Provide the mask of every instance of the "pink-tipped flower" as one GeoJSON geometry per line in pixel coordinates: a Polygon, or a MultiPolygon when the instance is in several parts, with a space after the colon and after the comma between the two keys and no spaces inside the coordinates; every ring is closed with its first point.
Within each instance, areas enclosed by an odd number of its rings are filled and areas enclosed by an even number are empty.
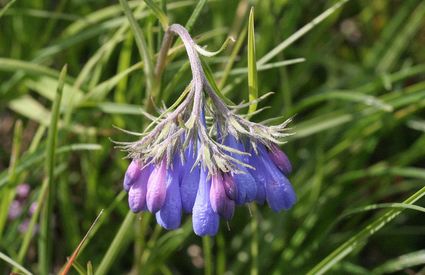
{"type": "Polygon", "coordinates": [[[159,211],[163,205],[165,201],[166,195],[166,176],[167,162],[165,157],[153,170],[149,178],[147,185],[147,192],[146,199],[147,207],[150,212],[155,213],[159,211]]]}
{"type": "Polygon", "coordinates": [[[146,210],[146,204],[147,184],[153,169],[153,166],[150,164],[145,167],[141,170],[140,174],[135,182],[131,186],[129,190],[128,200],[130,209],[135,213],[146,210]]]}
{"type": "Polygon", "coordinates": [[[228,197],[225,190],[225,181],[220,173],[212,176],[211,182],[210,199],[212,209],[222,217],[227,220],[231,219],[233,215],[235,206],[235,202],[228,197]]]}
{"type": "Polygon", "coordinates": [[[207,235],[212,236],[216,235],[219,227],[219,215],[213,209],[211,205],[210,197],[211,185],[211,180],[207,178],[205,170],[201,168],[200,176],[200,180],[196,198],[193,209],[193,214],[192,219],[194,232],[199,236],[205,236],[207,235]]]}
{"type": "Polygon", "coordinates": [[[274,163],[285,175],[289,175],[290,174],[292,170],[292,166],[288,158],[284,152],[280,150],[280,148],[274,144],[272,144],[272,150],[268,152],[270,157],[274,163]]]}
{"type": "Polygon", "coordinates": [[[136,160],[132,160],[132,161],[128,167],[126,172],[125,175],[123,185],[124,189],[128,192],[129,191],[131,186],[136,182],[139,177],[141,173],[142,168],[143,168],[141,164],[136,160]]]}
{"type": "Polygon", "coordinates": [[[235,200],[237,195],[237,188],[231,175],[230,175],[226,173],[223,175],[223,179],[224,189],[228,198],[232,200],[235,200]]]}

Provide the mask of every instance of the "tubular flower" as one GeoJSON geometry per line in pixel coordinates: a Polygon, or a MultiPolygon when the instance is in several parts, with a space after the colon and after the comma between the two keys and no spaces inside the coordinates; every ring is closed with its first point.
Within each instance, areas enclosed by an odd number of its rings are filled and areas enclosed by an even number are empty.
{"type": "Polygon", "coordinates": [[[229,221],[233,216],[236,205],[241,205],[255,201],[261,204],[267,202],[272,210],[277,211],[290,208],[296,201],[295,193],[287,177],[291,171],[291,165],[286,155],[279,149],[278,144],[284,143],[282,139],[289,135],[287,128],[288,120],[278,125],[268,126],[250,121],[236,111],[260,100],[265,96],[253,102],[229,106],[218,96],[207,79],[202,67],[198,54],[212,55],[194,42],[186,30],[181,25],[173,24],[166,32],[156,68],[157,78],[161,74],[173,35],[177,34],[182,39],[190,62],[193,78],[188,87],[173,108],[168,109],[150,124],[137,142],[119,142],[119,147],[128,152],[128,158],[132,159],[124,178],[123,188],[128,192],[129,205],[132,212],[148,211],[155,214],[158,224],[167,229],[176,229],[181,225],[182,212],[192,213],[193,229],[198,236],[215,235],[218,230],[220,217],[229,221]]]}

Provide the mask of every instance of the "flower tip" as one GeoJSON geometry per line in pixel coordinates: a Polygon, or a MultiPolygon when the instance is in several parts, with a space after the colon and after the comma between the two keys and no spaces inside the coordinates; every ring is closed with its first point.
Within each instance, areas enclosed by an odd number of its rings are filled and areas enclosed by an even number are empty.
{"type": "Polygon", "coordinates": [[[128,197],[129,206],[132,212],[137,213],[146,210],[146,192],[147,194],[146,185],[146,181],[143,181],[139,179],[135,184],[130,187],[128,197]]]}
{"type": "Polygon", "coordinates": [[[289,175],[290,174],[292,170],[292,166],[289,159],[288,158],[285,153],[281,150],[275,145],[273,145],[271,151],[269,151],[269,155],[273,162],[285,175],[289,175]]]}
{"type": "MultiPolygon", "coordinates": [[[[235,204],[236,203],[227,196],[225,189],[226,189],[225,184],[226,181],[224,179],[221,175],[213,175],[211,180],[212,184],[211,185],[210,198],[211,206],[214,212],[217,213],[226,220],[230,220],[233,216],[235,204]]],[[[227,177],[227,181],[232,182],[234,181],[231,181],[227,177]]]]}
{"type": "Polygon", "coordinates": [[[161,208],[156,214],[156,219],[159,225],[168,230],[176,229],[180,226],[181,222],[182,208],[182,202],[180,192],[179,182],[179,178],[180,177],[176,176],[177,171],[168,171],[167,176],[167,185],[165,202],[161,208]]]}
{"type": "Polygon", "coordinates": [[[207,180],[205,172],[201,168],[201,172],[199,186],[195,202],[193,209],[192,222],[193,220],[193,229],[196,235],[201,236],[207,236],[205,235],[213,236],[217,234],[219,226],[219,216],[212,208],[210,201],[210,196],[211,182],[207,180]]]}
{"type": "Polygon", "coordinates": [[[124,188],[126,192],[128,192],[130,188],[135,182],[137,180],[141,173],[142,167],[137,160],[132,160],[132,161],[129,165],[125,174],[123,185],[123,189],[124,188]]]}
{"type": "Polygon", "coordinates": [[[224,182],[224,189],[229,199],[234,200],[236,199],[237,192],[237,188],[231,175],[230,175],[226,173],[223,177],[224,182]]]}
{"type": "Polygon", "coordinates": [[[166,195],[166,162],[164,158],[161,163],[154,168],[149,178],[147,185],[147,190],[146,201],[147,207],[150,212],[155,213],[159,211],[163,205],[165,201],[166,195]]]}

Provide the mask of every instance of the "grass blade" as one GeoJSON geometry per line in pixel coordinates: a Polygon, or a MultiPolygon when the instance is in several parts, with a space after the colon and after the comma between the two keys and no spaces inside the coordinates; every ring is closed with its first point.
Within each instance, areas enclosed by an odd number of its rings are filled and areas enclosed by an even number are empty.
{"type": "Polygon", "coordinates": [[[146,40],[143,34],[143,32],[140,28],[126,0],[119,0],[120,3],[134,33],[134,35],[139,52],[140,55],[143,61],[146,78],[146,91],[148,91],[146,94],[150,96],[148,92],[152,92],[153,83],[154,79],[154,67],[147,45],[146,40]]]}
{"type": "Polygon", "coordinates": [[[4,14],[16,1],[17,0],[12,0],[8,2],[4,7],[0,9],[0,19],[4,14]]]}
{"type": "Polygon", "coordinates": [[[131,232],[131,227],[136,216],[130,210],[120,227],[112,242],[102,260],[99,265],[99,266],[95,272],[95,275],[100,275],[107,274],[111,266],[113,265],[114,261],[127,242],[124,240],[128,240],[129,232],[131,232]]]}
{"type": "Polygon", "coordinates": [[[69,271],[73,263],[76,259],[83,245],[87,239],[89,235],[93,229],[95,225],[103,213],[103,208],[96,218],[81,241],[76,248],[68,262],[60,274],[62,275],[66,275],[69,271]]]}
{"type": "MultiPolygon", "coordinates": [[[[384,274],[395,273],[395,272],[404,270],[413,266],[419,265],[423,265],[425,262],[425,250],[420,250],[414,252],[408,253],[398,257],[392,260],[390,260],[378,267],[372,270],[372,274],[384,274]]],[[[416,273],[419,274],[421,273],[416,273]]]]}
{"type": "Polygon", "coordinates": [[[189,33],[198,18],[200,14],[200,13],[207,2],[207,0],[199,0],[193,12],[187,22],[185,26],[189,33]]]}
{"type": "Polygon", "coordinates": [[[144,0],[144,1],[146,4],[152,11],[161,23],[163,29],[166,30],[168,29],[169,24],[169,20],[165,13],[162,10],[156,3],[151,0],[144,0]]]}
{"type": "Polygon", "coordinates": [[[11,188],[7,188],[4,192],[0,193],[1,202],[0,203],[0,237],[3,236],[3,232],[6,222],[8,215],[10,204],[15,196],[16,192],[15,187],[17,183],[17,177],[16,168],[21,149],[22,137],[22,121],[18,120],[15,125],[13,139],[12,152],[10,160],[9,168],[7,172],[8,174],[8,180],[11,188]]]}
{"type": "Polygon", "coordinates": [[[335,4],[315,18],[309,23],[294,33],[289,37],[277,46],[264,56],[258,61],[258,65],[262,65],[265,64],[278,54],[285,49],[304,35],[311,30],[317,25],[331,15],[342,6],[350,0],[341,0],[335,4]]]}
{"type": "MultiPolygon", "coordinates": [[[[399,215],[404,209],[391,209],[384,214],[373,221],[369,224],[363,229],[351,238],[336,249],[330,254],[310,270],[307,274],[310,275],[318,275],[323,274],[329,270],[338,263],[355,249],[358,245],[364,241],[369,237],[374,234],[391,221],[399,215]]],[[[413,205],[417,201],[425,195],[425,187],[423,187],[403,202],[405,204],[413,205]]]]}
{"type": "MultiPolygon", "coordinates": [[[[249,97],[249,101],[252,101],[258,98],[258,76],[256,64],[255,38],[254,25],[254,9],[252,7],[249,15],[248,28],[248,79],[249,97]]],[[[249,107],[248,113],[254,113],[257,107],[257,103],[253,103],[249,107]]]]}
{"type": "Polygon", "coordinates": [[[45,169],[48,185],[48,192],[46,202],[44,206],[40,229],[39,249],[40,257],[40,274],[48,274],[52,262],[51,255],[52,244],[51,231],[54,199],[55,197],[55,183],[53,178],[55,163],[55,155],[57,139],[58,126],[60,111],[60,104],[67,70],[67,66],[65,65],[62,70],[59,79],[56,98],[53,104],[47,143],[45,169]]]}
{"type": "Polygon", "coordinates": [[[0,252],[0,259],[1,259],[13,266],[15,268],[19,270],[23,273],[27,275],[31,275],[32,273],[23,267],[23,266],[16,262],[4,253],[0,252]]]}

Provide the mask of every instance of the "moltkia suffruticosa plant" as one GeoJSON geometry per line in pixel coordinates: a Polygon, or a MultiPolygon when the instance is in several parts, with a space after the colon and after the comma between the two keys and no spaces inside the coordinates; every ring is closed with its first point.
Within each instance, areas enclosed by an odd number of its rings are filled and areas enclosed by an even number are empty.
{"type": "Polygon", "coordinates": [[[211,86],[205,74],[198,54],[204,54],[205,50],[196,44],[184,27],[174,24],[169,27],[165,34],[156,69],[162,71],[174,33],[182,39],[188,56],[193,77],[188,87],[186,96],[176,108],[162,115],[153,122],[154,128],[141,134],[141,139],[135,142],[121,143],[121,148],[126,150],[132,160],[125,175],[124,188],[128,193],[129,206],[133,212],[148,211],[155,213],[158,224],[169,230],[179,228],[183,212],[192,214],[194,232],[198,235],[215,235],[218,230],[220,217],[228,221],[232,218],[235,206],[255,201],[260,204],[267,202],[273,211],[278,211],[290,208],[296,201],[295,193],[287,177],[291,170],[291,164],[286,156],[276,144],[283,144],[282,138],[288,136],[287,128],[288,120],[278,125],[268,126],[252,122],[235,112],[251,103],[229,106],[219,97],[211,86]]]}

